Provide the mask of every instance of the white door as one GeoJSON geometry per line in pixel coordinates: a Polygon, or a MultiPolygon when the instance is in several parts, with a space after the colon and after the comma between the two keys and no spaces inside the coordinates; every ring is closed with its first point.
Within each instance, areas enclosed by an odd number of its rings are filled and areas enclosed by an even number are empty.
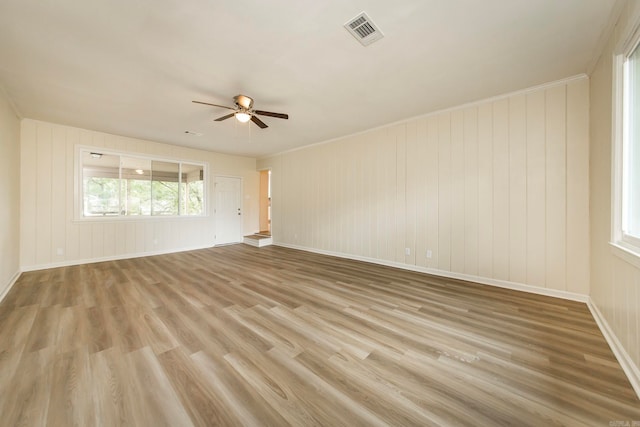
{"type": "Polygon", "coordinates": [[[215,212],[216,228],[215,245],[242,242],[242,205],[241,178],[217,176],[215,178],[215,212]]]}

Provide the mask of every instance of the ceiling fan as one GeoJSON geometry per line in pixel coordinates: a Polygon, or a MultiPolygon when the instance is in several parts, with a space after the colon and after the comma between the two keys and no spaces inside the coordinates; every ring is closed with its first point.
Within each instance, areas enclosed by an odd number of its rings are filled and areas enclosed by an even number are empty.
{"type": "Polygon", "coordinates": [[[233,110],[234,112],[216,119],[214,121],[222,121],[235,116],[238,121],[245,123],[250,120],[263,129],[269,127],[255,115],[260,115],[284,119],[288,119],[288,114],[278,113],[253,109],[253,99],[247,96],[241,94],[234,97],[235,108],[221,105],[198,101],[191,101],[195,103],[233,110]]]}

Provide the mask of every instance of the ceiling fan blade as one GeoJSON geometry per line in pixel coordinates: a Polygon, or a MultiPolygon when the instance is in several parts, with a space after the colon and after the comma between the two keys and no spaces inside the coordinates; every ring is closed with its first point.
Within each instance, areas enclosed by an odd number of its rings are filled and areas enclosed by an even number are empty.
{"type": "Polygon", "coordinates": [[[259,110],[254,110],[254,114],[262,115],[284,119],[288,119],[289,118],[288,114],[281,113],[277,113],[259,110]]]}
{"type": "Polygon", "coordinates": [[[261,128],[263,129],[268,127],[267,125],[254,115],[251,116],[251,121],[252,121],[261,128]]]}
{"type": "Polygon", "coordinates": [[[235,113],[231,113],[231,114],[226,115],[216,119],[213,121],[222,121],[232,117],[236,114],[235,113]]]}
{"type": "Polygon", "coordinates": [[[196,103],[211,106],[228,109],[233,110],[237,109],[235,108],[234,108],[226,106],[209,103],[205,102],[197,101],[194,100],[193,103],[196,103]]]}

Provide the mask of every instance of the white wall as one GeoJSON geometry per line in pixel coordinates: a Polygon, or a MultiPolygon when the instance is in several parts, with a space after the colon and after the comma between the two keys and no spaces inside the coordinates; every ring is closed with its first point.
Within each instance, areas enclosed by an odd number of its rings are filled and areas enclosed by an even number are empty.
{"type": "Polygon", "coordinates": [[[0,298],[17,277],[19,273],[19,257],[20,249],[19,230],[20,186],[20,122],[13,110],[3,89],[0,87],[0,298]]]}
{"type": "Polygon", "coordinates": [[[591,76],[590,150],[591,154],[590,173],[591,225],[591,296],[594,303],[602,314],[615,337],[621,344],[632,363],[632,370],[635,369],[636,382],[640,386],[640,269],[613,253],[609,242],[611,237],[612,157],[613,140],[612,135],[612,76],[614,47],[629,36],[633,26],[640,22],[640,2],[629,1],[626,5],[616,26],[591,76]]]}
{"type": "Polygon", "coordinates": [[[256,170],[255,159],[226,155],[113,135],[33,120],[24,119],[21,126],[21,168],[20,262],[24,270],[96,260],[213,246],[215,231],[213,212],[213,177],[217,174],[243,177],[244,191],[244,233],[249,234],[258,230],[258,198],[259,174],[256,170]],[[201,218],[156,218],[102,221],[75,221],[74,184],[75,148],[76,144],[183,160],[205,161],[209,163],[209,215],[201,218]],[[58,254],[59,247],[64,254],[58,254]]]}
{"type": "Polygon", "coordinates": [[[496,281],[505,281],[586,296],[589,292],[588,114],[589,110],[589,81],[585,76],[417,119],[260,160],[258,168],[272,168],[273,230],[275,243],[418,267],[496,281]]]}

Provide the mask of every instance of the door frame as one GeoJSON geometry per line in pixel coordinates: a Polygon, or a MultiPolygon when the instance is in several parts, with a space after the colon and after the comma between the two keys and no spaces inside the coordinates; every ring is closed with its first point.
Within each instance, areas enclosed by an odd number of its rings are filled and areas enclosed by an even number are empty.
{"type": "Polygon", "coordinates": [[[213,196],[212,201],[214,224],[214,246],[218,246],[217,241],[217,227],[218,223],[216,197],[216,180],[218,177],[223,178],[234,178],[240,180],[240,200],[241,210],[240,235],[240,240],[237,242],[233,242],[221,244],[222,245],[240,243],[242,243],[244,236],[244,182],[242,176],[226,174],[213,174],[213,196]]]}

